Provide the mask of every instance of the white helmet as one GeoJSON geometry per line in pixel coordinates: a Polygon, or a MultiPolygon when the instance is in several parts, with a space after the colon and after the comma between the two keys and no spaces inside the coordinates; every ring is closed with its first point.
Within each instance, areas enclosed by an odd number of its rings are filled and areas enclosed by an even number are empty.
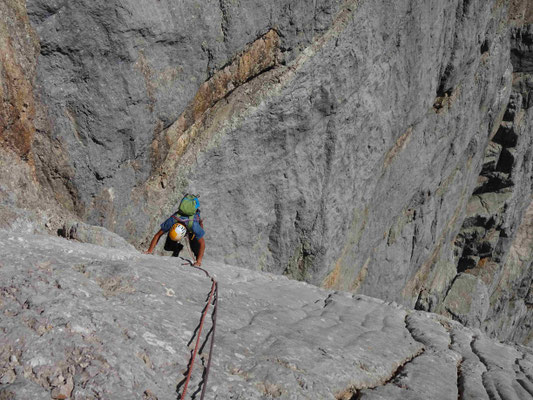
{"type": "Polygon", "coordinates": [[[169,237],[174,241],[181,241],[185,236],[187,232],[186,228],[183,224],[179,223],[175,223],[172,227],[169,232],[169,237]]]}

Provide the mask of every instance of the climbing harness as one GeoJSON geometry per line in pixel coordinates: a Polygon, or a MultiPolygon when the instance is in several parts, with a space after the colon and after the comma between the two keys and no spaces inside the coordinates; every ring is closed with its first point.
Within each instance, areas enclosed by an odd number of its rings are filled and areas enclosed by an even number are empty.
{"type": "MultiPolygon", "coordinates": [[[[212,331],[208,357],[200,400],[203,400],[205,395],[211,362],[214,344],[216,324],[216,318],[218,302],[218,282],[204,269],[197,266],[192,266],[204,272],[207,277],[211,279],[212,284],[210,293],[206,305],[202,314],[198,330],[196,342],[192,357],[188,369],[182,393],[179,399],[184,400],[191,377],[195,360],[200,344],[202,330],[205,318],[208,312],[210,304],[213,304],[212,323],[212,331]]],[[[193,260],[192,252],[188,243],[186,245],[193,260]]]]}

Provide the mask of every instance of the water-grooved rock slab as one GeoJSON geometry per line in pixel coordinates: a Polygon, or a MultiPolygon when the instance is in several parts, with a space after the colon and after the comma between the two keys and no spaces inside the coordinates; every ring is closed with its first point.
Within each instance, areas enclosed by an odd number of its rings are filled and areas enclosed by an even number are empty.
{"type": "MultiPolygon", "coordinates": [[[[533,354],[530,350],[497,343],[444,317],[428,313],[410,311],[395,304],[364,296],[326,290],[282,277],[210,262],[206,260],[205,267],[219,282],[219,305],[213,363],[209,379],[208,396],[215,399],[350,399],[354,398],[397,399],[476,399],[492,390],[505,391],[507,399],[521,398],[531,385],[533,354]]],[[[0,395],[16,399],[42,399],[70,397],[74,399],[177,399],[176,388],[182,381],[191,353],[190,342],[212,284],[202,272],[191,268],[183,259],[142,255],[136,252],[101,247],[48,236],[20,235],[0,230],[0,395]]],[[[189,393],[198,395],[207,349],[206,345],[198,358],[189,393]]],[[[209,332],[211,325],[209,317],[203,335],[209,332]]]]}

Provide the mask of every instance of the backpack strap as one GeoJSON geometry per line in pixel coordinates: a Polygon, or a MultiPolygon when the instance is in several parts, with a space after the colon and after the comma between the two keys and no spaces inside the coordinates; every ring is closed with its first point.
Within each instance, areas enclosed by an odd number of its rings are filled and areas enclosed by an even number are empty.
{"type": "Polygon", "coordinates": [[[194,221],[196,214],[192,216],[185,216],[173,214],[172,216],[176,221],[181,223],[184,224],[189,231],[192,232],[192,228],[194,223],[194,221]]]}
{"type": "Polygon", "coordinates": [[[194,215],[187,218],[188,219],[187,223],[187,227],[191,232],[192,230],[192,229],[194,222],[194,215]]]}

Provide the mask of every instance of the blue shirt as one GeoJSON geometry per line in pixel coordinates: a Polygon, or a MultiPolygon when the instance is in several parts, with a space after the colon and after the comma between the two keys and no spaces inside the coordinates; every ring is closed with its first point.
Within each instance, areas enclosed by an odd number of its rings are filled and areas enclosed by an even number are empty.
{"type": "MultiPolygon", "coordinates": [[[[160,226],[162,231],[166,233],[171,229],[173,225],[177,223],[178,220],[182,222],[188,227],[188,223],[190,218],[194,218],[192,228],[192,232],[195,236],[195,238],[199,239],[203,237],[205,233],[204,229],[199,225],[200,216],[198,212],[192,217],[183,216],[176,214],[170,217],[164,222],[160,226]]],[[[190,230],[187,228],[188,231],[190,230]]]]}

